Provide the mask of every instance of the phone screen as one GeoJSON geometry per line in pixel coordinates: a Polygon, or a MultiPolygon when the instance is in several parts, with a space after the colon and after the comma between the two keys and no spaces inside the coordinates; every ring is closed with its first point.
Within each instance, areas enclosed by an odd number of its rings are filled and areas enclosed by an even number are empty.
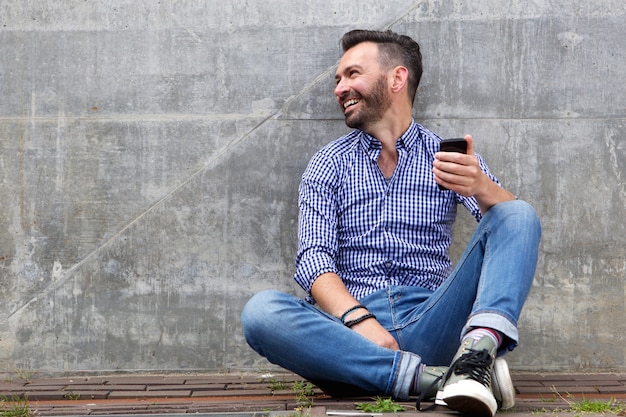
{"type": "Polygon", "coordinates": [[[445,152],[452,152],[467,153],[467,141],[463,138],[456,138],[452,139],[445,139],[441,141],[440,146],[440,151],[445,152]]]}

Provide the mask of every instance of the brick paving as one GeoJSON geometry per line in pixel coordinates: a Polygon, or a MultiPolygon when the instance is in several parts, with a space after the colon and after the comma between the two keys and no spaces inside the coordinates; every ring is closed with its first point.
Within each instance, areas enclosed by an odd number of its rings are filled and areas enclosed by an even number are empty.
{"type": "MultiPolygon", "coordinates": [[[[153,414],[168,415],[194,413],[265,413],[271,412],[292,414],[299,404],[293,385],[302,379],[296,375],[277,373],[272,376],[247,374],[167,375],[136,375],[82,376],[58,378],[33,378],[28,381],[17,379],[0,382],[1,405],[6,409],[25,403],[39,416],[126,415],[153,414]]],[[[561,374],[513,373],[513,379],[517,394],[515,409],[506,413],[535,413],[542,410],[568,410],[571,402],[582,400],[611,400],[626,404],[626,374],[618,373],[584,374],[561,374]]],[[[328,415],[329,410],[356,411],[356,403],[372,401],[372,398],[332,399],[315,387],[309,400],[314,407],[312,415],[328,415]]],[[[409,411],[415,411],[415,403],[401,403],[409,411]]]]}

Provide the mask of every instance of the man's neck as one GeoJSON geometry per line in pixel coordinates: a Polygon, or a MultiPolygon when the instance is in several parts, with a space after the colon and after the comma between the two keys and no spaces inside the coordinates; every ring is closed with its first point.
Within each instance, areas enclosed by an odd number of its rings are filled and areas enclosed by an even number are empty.
{"type": "Polygon", "coordinates": [[[412,122],[412,118],[410,114],[408,117],[403,117],[402,120],[398,119],[389,123],[387,123],[383,120],[368,128],[365,132],[379,140],[382,144],[384,150],[395,150],[397,139],[401,137],[409,128],[412,122]]]}
{"type": "Polygon", "coordinates": [[[393,119],[389,118],[385,119],[370,128],[366,132],[380,141],[382,145],[381,153],[378,158],[378,164],[385,178],[390,178],[393,174],[398,162],[398,152],[396,148],[396,142],[409,128],[412,122],[412,118],[410,114],[406,117],[393,119]],[[391,123],[385,124],[384,120],[392,120],[391,123]]]}

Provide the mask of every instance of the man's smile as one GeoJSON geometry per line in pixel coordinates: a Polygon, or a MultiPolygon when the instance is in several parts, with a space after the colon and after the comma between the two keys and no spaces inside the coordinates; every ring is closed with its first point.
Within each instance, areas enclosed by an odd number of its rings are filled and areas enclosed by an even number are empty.
{"type": "Polygon", "coordinates": [[[354,98],[352,99],[346,100],[343,104],[343,106],[344,110],[351,106],[352,106],[356,104],[361,100],[354,98]]]}

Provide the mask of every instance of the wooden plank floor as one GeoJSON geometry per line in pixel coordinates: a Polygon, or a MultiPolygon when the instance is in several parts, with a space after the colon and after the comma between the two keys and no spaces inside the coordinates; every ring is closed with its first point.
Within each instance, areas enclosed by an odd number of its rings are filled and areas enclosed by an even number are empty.
{"type": "MultiPolygon", "coordinates": [[[[304,390],[294,390],[294,384],[306,384],[298,375],[277,373],[272,376],[263,376],[247,374],[138,375],[84,376],[57,378],[33,378],[28,380],[16,379],[0,382],[0,398],[5,409],[25,403],[40,416],[82,415],[221,413],[284,412],[293,411],[305,401],[326,416],[327,410],[356,410],[356,403],[372,401],[371,398],[334,399],[324,395],[317,387],[312,387],[312,395],[299,399],[304,390]]],[[[539,410],[567,409],[569,402],[585,399],[601,399],[618,401],[626,404],[626,374],[614,373],[584,374],[553,374],[513,373],[513,379],[517,394],[517,404],[513,411],[528,412],[539,410]]],[[[415,411],[415,403],[402,403],[408,411],[415,411]]]]}

